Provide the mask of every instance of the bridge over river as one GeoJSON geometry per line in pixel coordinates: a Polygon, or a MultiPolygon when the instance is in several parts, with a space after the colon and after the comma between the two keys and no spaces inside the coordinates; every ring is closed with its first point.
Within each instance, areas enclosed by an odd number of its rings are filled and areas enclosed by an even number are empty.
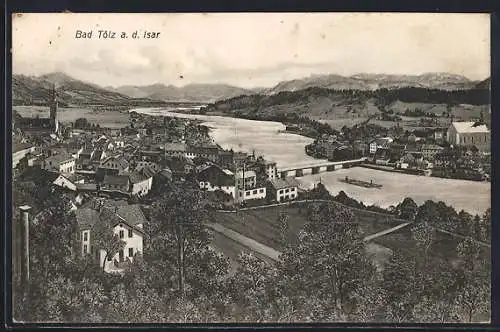
{"type": "Polygon", "coordinates": [[[278,167],[277,170],[279,178],[290,177],[300,177],[305,175],[316,174],[333,171],[344,168],[348,168],[365,162],[367,158],[363,157],[358,159],[349,160],[332,162],[325,162],[314,164],[297,166],[287,167],[278,167]]]}

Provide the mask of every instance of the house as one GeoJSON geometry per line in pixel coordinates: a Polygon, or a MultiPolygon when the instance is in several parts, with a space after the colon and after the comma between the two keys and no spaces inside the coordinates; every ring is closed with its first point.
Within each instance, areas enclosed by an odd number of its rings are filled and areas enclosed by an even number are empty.
{"type": "Polygon", "coordinates": [[[296,199],[298,196],[298,183],[294,178],[290,177],[286,177],[283,179],[277,178],[269,181],[268,190],[271,198],[278,202],[296,199]]]}
{"type": "Polygon", "coordinates": [[[161,168],[158,163],[150,161],[138,161],[136,165],[136,169],[138,169],[146,167],[146,166],[152,169],[156,172],[160,171],[161,168]]]}
{"type": "Polygon", "coordinates": [[[132,195],[141,197],[147,194],[151,190],[152,184],[152,177],[147,177],[142,174],[138,172],[134,172],[129,175],[130,187],[130,191],[132,195]]]}
{"type": "Polygon", "coordinates": [[[241,170],[236,172],[235,176],[236,182],[236,187],[240,190],[242,190],[248,188],[252,188],[256,186],[257,179],[256,172],[251,170],[249,171],[243,170],[241,170]]]}
{"type": "Polygon", "coordinates": [[[218,152],[218,164],[223,166],[226,167],[227,167],[233,164],[233,158],[234,152],[231,150],[223,150],[218,152]]]}
{"type": "Polygon", "coordinates": [[[262,199],[266,199],[267,191],[265,186],[255,186],[251,188],[245,187],[245,190],[235,190],[236,198],[236,200],[240,202],[248,200],[262,199]]]}
{"type": "Polygon", "coordinates": [[[373,156],[378,148],[386,147],[391,143],[393,142],[393,139],[390,137],[387,137],[383,138],[377,138],[373,140],[369,143],[369,153],[373,156]]]}
{"type": "Polygon", "coordinates": [[[375,164],[382,165],[388,165],[390,162],[391,157],[390,148],[388,147],[378,147],[376,151],[374,157],[375,164]]]}
{"type": "Polygon", "coordinates": [[[111,156],[102,161],[100,166],[99,168],[115,171],[111,173],[113,173],[117,175],[120,175],[129,172],[129,168],[130,166],[128,161],[124,158],[120,156],[111,156]]]}
{"type": "Polygon", "coordinates": [[[19,143],[13,142],[12,150],[13,154],[12,159],[12,168],[16,168],[20,161],[24,158],[29,154],[34,153],[36,148],[33,145],[25,143],[19,143]]]}
{"type": "Polygon", "coordinates": [[[99,164],[104,160],[105,160],[107,156],[104,150],[98,149],[97,149],[93,151],[93,152],[90,160],[92,164],[99,164]]]}
{"type": "Polygon", "coordinates": [[[447,141],[452,145],[456,146],[460,146],[475,145],[480,151],[485,152],[489,152],[491,148],[491,136],[490,131],[486,125],[472,122],[452,122],[447,132],[447,141]]]}
{"type": "Polygon", "coordinates": [[[107,130],[107,134],[113,137],[116,137],[121,136],[121,129],[119,128],[108,128],[107,130]]]}
{"type": "Polygon", "coordinates": [[[230,195],[235,199],[235,180],[234,173],[226,169],[223,169],[216,165],[209,165],[200,170],[197,175],[197,180],[199,184],[199,188],[203,190],[210,191],[215,191],[220,190],[230,195]]]}
{"type": "Polygon", "coordinates": [[[161,158],[162,152],[161,150],[141,150],[140,153],[140,160],[144,161],[159,162],[161,158]]]}
{"type": "Polygon", "coordinates": [[[130,187],[131,194],[141,197],[145,195],[150,191],[152,187],[153,177],[156,172],[147,166],[145,166],[134,172],[129,175],[130,187]]]}
{"type": "Polygon", "coordinates": [[[129,179],[129,175],[111,175],[105,174],[102,183],[101,188],[105,190],[111,190],[124,192],[128,192],[129,190],[130,181],[129,179]]]}
{"type": "Polygon", "coordinates": [[[406,152],[396,164],[396,168],[406,169],[409,168],[419,168],[423,165],[422,164],[424,161],[422,152],[406,152]]]}
{"type": "Polygon", "coordinates": [[[244,152],[235,152],[233,155],[233,161],[236,166],[237,167],[241,167],[248,159],[248,154],[244,152]]]}
{"type": "Polygon", "coordinates": [[[185,174],[189,174],[190,173],[194,170],[196,166],[192,159],[187,158],[184,163],[183,168],[185,174]]]}
{"type": "Polygon", "coordinates": [[[277,178],[277,166],[276,162],[270,161],[265,161],[264,163],[265,169],[265,173],[267,176],[268,180],[272,180],[277,178]]]}
{"type": "Polygon", "coordinates": [[[72,156],[65,154],[55,154],[45,159],[42,164],[42,169],[55,172],[62,173],[74,173],[76,169],[76,165],[75,160],[72,156]]]}
{"type": "Polygon", "coordinates": [[[425,144],[421,146],[421,151],[423,155],[423,157],[427,160],[434,160],[435,155],[439,153],[444,150],[444,148],[440,146],[433,144],[425,144]]]}
{"type": "Polygon", "coordinates": [[[96,192],[98,189],[97,184],[93,183],[76,183],[75,185],[77,193],[78,192],[96,192]]]}
{"type": "Polygon", "coordinates": [[[92,257],[94,262],[103,268],[104,272],[122,272],[125,267],[138,255],[142,255],[143,251],[143,240],[145,236],[143,228],[146,219],[139,205],[117,205],[113,206],[104,201],[94,201],[94,205],[90,207],[83,207],[76,210],[75,212],[78,228],[76,234],[77,240],[80,245],[78,252],[82,255],[88,255],[92,257]],[[107,253],[103,248],[98,248],[96,239],[99,235],[98,230],[99,223],[107,223],[111,231],[118,236],[120,240],[124,242],[124,248],[115,253],[107,253]]]}
{"type": "Polygon", "coordinates": [[[138,128],[137,131],[140,136],[147,136],[148,134],[148,129],[146,128],[138,128]]]}
{"type": "Polygon", "coordinates": [[[444,141],[446,138],[446,130],[441,129],[437,129],[439,130],[434,131],[433,136],[434,140],[439,143],[444,141]]]}
{"type": "Polygon", "coordinates": [[[187,148],[186,144],[182,143],[166,143],[164,146],[165,155],[173,157],[187,157],[194,158],[194,154],[193,156],[188,156],[187,148]]]}
{"type": "Polygon", "coordinates": [[[192,156],[209,160],[213,162],[217,161],[219,157],[219,150],[218,146],[209,144],[203,144],[199,146],[189,146],[187,151],[188,153],[188,157],[191,158],[191,155],[192,156]]]}
{"type": "Polygon", "coordinates": [[[69,190],[76,191],[77,189],[76,185],[78,184],[82,184],[84,182],[83,178],[71,173],[62,173],[52,182],[53,184],[62,188],[69,189],[69,190]]]}

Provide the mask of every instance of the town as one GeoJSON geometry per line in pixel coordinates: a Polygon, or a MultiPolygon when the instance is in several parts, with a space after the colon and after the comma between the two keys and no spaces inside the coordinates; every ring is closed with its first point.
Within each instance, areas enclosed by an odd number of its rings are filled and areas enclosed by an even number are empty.
{"type": "MultiPolygon", "coordinates": [[[[332,198],[319,183],[313,191],[302,189],[299,182],[302,175],[333,171],[343,167],[367,167],[386,171],[477,180],[489,180],[488,157],[489,131],[484,124],[472,122],[453,122],[446,131],[435,131],[429,138],[407,133],[396,137],[375,135],[361,140],[349,139],[356,128],[347,128],[337,135],[321,135],[305,149],[308,154],[325,159],[328,165],[289,170],[281,168],[273,161],[257,154],[223,149],[212,140],[209,128],[198,121],[172,117],[160,117],[130,112],[130,123],[124,128],[106,128],[81,118],[71,123],[62,123],[59,119],[57,92],[54,86],[49,113],[43,117],[26,118],[14,113],[13,130],[13,160],[14,220],[13,271],[18,286],[29,282],[30,262],[36,262],[30,253],[30,229],[48,217],[45,205],[67,203],[65,209],[74,214],[77,228],[69,233],[72,239],[68,248],[77,259],[88,261],[106,274],[127,275],[145,257],[153,256],[151,235],[157,233],[150,218],[164,218],[163,213],[172,213],[167,206],[160,205],[166,192],[171,207],[178,206],[182,217],[202,220],[210,216],[205,225],[214,239],[206,244],[230,259],[231,270],[238,269],[245,257],[257,257],[270,265],[282,260],[279,249],[290,235],[288,213],[312,208],[306,202],[335,202],[351,209],[361,209],[359,213],[385,216],[379,226],[365,225],[365,241],[387,241],[388,235],[422,218],[427,203],[418,208],[412,200],[407,198],[391,212],[377,207],[365,206],[342,194],[332,198]],[[277,224],[265,233],[254,227],[267,227],[265,219],[245,220],[266,207],[278,213],[277,224]],[[189,213],[205,212],[206,216],[192,217],[189,213]],[[291,203],[290,207],[277,210],[271,209],[291,203]],[[201,200],[190,201],[199,194],[203,194],[201,200]],[[249,251],[250,256],[240,256],[249,251]]],[[[435,226],[443,236],[465,236],[473,226],[475,241],[485,247],[490,235],[487,216],[482,217],[453,212],[458,223],[452,226],[443,219],[435,226]]],[[[365,179],[353,179],[346,177],[342,182],[375,190],[382,186],[365,179]]],[[[184,276],[181,268],[177,281],[179,290],[184,293],[184,276]]],[[[323,206],[325,216],[337,213],[329,210],[328,205],[323,206]]],[[[442,210],[441,203],[427,202],[442,210]]],[[[175,232],[178,236],[184,232],[181,227],[175,232]]],[[[297,226],[302,225],[304,217],[300,217],[297,226]]],[[[177,257],[184,257],[182,248],[177,257]]],[[[54,226],[56,232],[62,226],[54,226]]]]}
{"type": "Polygon", "coordinates": [[[258,14],[158,14],[146,17],[127,13],[99,15],[25,13],[13,20],[12,127],[5,143],[11,147],[12,165],[6,168],[12,190],[7,195],[7,257],[11,255],[11,269],[7,269],[12,324],[156,324],[204,324],[377,323],[386,324],[447,323],[489,323],[492,317],[491,112],[491,78],[488,41],[491,23],[487,15],[445,14],[262,13],[258,14]]]}

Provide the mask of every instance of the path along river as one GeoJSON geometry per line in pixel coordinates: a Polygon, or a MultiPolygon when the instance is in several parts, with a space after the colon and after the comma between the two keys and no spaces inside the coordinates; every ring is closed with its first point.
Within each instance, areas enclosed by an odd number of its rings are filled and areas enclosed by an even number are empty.
{"type": "MultiPolygon", "coordinates": [[[[358,167],[336,171],[306,176],[298,178],[304,189],[312,188],[320,180],[333,195],[343,190],[347,195],[368,204],[374,204],[385,208],[391,205],[397,205],[404,197],[412,197],[419,205],[426,200],[443,201],[458,210],[463,210],[475,214],[482,214],[490,205],[490,197],[491,187],[490,183],[419,176],[381,171],[358,167]],[[346,184],[338,180],[347,176],[360,180],[371,181],[383,185],[382,189],[366,188],[346,184]]],[[[298,135],[281,132],[286,128],[283,124],[275,122],[250,120],[227,117],[174,113],[174,109],[144,108],[133,110],[139,113],[160,116],[172,116],[176,117],[202,120],[211,130],[211,135],[216,142],[224,148],[237,151],[254,152],[278,163],[278,167],[286,167],[317,164],[325,161],[306,156],[304,146],[311,143],[312,139],[298,135]]]]}

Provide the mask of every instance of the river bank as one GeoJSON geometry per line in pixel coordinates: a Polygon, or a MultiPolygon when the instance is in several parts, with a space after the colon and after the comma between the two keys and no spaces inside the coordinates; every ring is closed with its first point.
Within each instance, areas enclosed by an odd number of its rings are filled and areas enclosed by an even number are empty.
{"type": "MultiPolygon", "coordinates": [[[[491,187],[490,183],[401,174],[365,168],[357,167],[330,172],[303,176],[298,179],[303,189],[309,189],[321,181],[333,196],[342,190],[348,195],[369,205],[374,204],[385,208],[399,203],[406,197],[412,197],[419,205],[427,200],[442,201],[458,210],[464,210],[470,213],[481,214],[491,206],[491,187]],[[384,185],[381,189],[364,188],[339,182],[339,178],[346,176],[364,181],[371,181],[384,185]]],[[[210,135],[220,146],[226,149],[230,149],[263,155],[266,159],[275,161],[279,168],[296,167],[311,165],[328,161],[312,158],[305,153],[305,146],[313,141],[311,138],[293,134],[281,132],[285,127],[282,123],[267,121],[259,121],[243,119],[232,117],[201,115],[178,113],[162,109],[136,109],[137,112],[151,115],[177,117],[202,120],[203,124],[211,128],[210,135]]]]}

